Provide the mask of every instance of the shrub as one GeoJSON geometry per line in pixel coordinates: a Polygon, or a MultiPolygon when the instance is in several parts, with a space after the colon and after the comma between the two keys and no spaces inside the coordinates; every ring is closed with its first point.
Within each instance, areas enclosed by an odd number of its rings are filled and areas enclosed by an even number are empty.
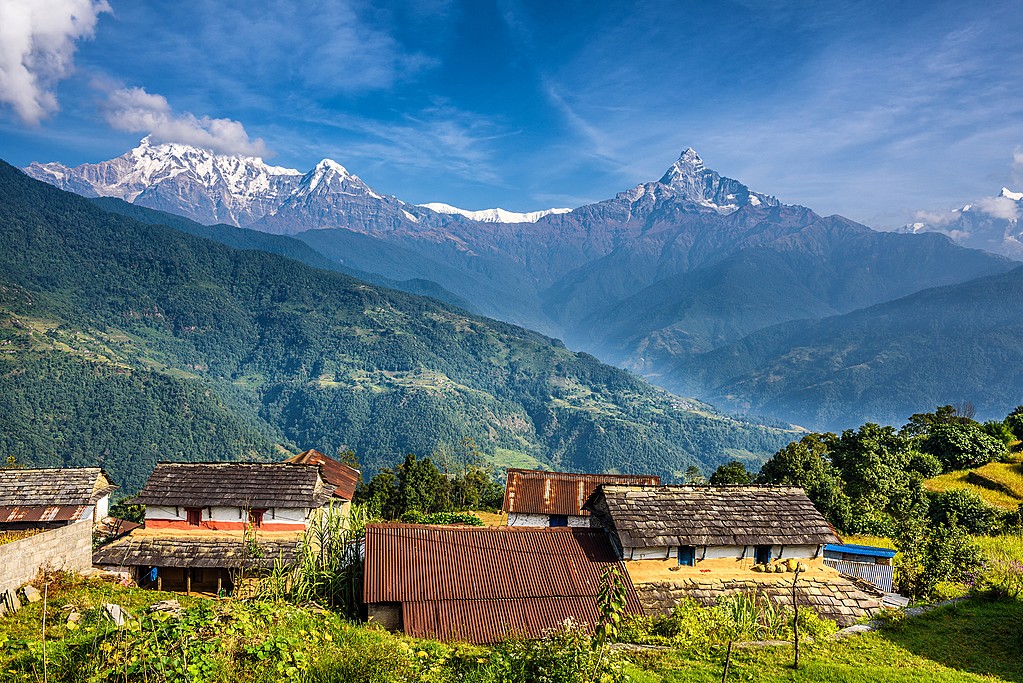
{"type": "Polygon", "coordinates": [[[984,432],[980,425],[974,424],[948,423],[934,426],[920,445],[923,450],[936,456],[943,464],[945,471],[974,468],[1005,456],[1008,452],[1005,444],[999,439],[984,432]]]}
{"type": "Polygon", "coordinates": [[[477,516],[471,513],[463,512],[441,512],[425,514],[416,510],[412,510],[403,514],[400,518],[402,522],[416,524],[453,525],[480,526],[484,526],[483,521],[477,516]]]}
{"type": "Polygon", "coordinates": [[[496,646],[493,650],[487,667],[494,681],[502,683],[590,683],[595,680],[610,683],[627,681],[623,659],[613,651],[593,648],[591,638],[586,629],[567,619],[563,625],[547,632],[542,638],[535,640],[510,640],[496,646]]]}
{"type": "Polygon", "coordinates": [[[1004,515],[1001,510],[987,504],[976,492],[966,489],[955,488],[930,495],[929,516],[933,524],[959,524],[972,534],[988,535],[997,533],[1001,529],[1004,515]]]}

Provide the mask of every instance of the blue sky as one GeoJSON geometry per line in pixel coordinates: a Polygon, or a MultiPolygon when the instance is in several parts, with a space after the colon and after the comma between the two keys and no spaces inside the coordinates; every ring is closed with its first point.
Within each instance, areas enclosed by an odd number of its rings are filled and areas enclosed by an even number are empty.
{"type": "Polygon", "coordinates": [[[997,193],[1004,184],[1019,191],[1023,172],[1023,13],[1015,2],[552,2],[414,0],[408,3],[112,0],[0,0],[0,156],[16,165],[55,160],[71,164],[116,157],[153,129],[166,139],[198,140],[227,151],[265,152],[270,162],[307,170],[323,157],[335,158],[378,190],[414,202],[441,201],[472,209],[499,206],[513,210],[582,205],[659,176],[686,145],[696,148],[710,167],[780,199],[883,227],[908,222],[917,210],[942,210],[997,193]]]}

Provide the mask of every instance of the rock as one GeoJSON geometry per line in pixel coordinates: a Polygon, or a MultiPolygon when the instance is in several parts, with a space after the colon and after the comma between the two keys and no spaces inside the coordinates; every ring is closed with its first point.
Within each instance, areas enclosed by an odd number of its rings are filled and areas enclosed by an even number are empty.
{"type": "Polygon", "coordinates": [[[43,599],[40,591],[31,585],[27,585],[22,588],[26,599],[29,603],[33,603],[41,601],[43,599]]]}
{"type": "Polygon", "coordinates": [[[179,616],[183,615],[184,611],[181,607],[179,602],[175,599],[168,599],[150,605],[147,610],[148,613],[163,612],[179,616]]]}
{"type": "Polygon", "coordinates": [[[67,622],[69,625],[74,624],[78,624],[83,616],[78,611],[73,611],[68,615],[67,622]]]}
{"type": "Polygon", "coordinates": [[[119,605],[110,603],[104,603],[103,607],[106,613],[114,622],[118,626],[122,626],[126,619],[132,618],[130,614],[119,605]]]}
{"type": "Polygon", "coordinates": [[[9,589],[3,594],[4,602],[10,612],[17,612],[21,607],[21,603],[17,596],[16,591],[9,589]]]}

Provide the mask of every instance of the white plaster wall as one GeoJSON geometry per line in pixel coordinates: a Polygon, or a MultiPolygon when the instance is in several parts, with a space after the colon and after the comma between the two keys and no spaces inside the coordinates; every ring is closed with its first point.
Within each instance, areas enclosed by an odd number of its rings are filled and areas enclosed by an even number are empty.
{"type": "Polygon", "coordinates": [[[174,520],[185,520],[185,508],[181,507],[176,508],[172,506],[168,506],[146,505],[145,519],[174,520]]]}
{"type": "MultiPolygon", "coordinates": [[[[697,561],[704,559],[738,559],[742,557],[744,548],[740,546],[697,546],[694,551],[697,561]]],[[[814,558],[817,553],[818,546],[798,545],[786,545],[782,554],[782,546],[774,545],[771,550],[771,560],[778,560],[781,553],[781,559],[795,558],[800,559],[814,558]]],[[[626,549],[625,556],[634,560],[677,558],[677,547],[667,547],[641,548],[626,549]]],[[[746,546],[745,559],[753,560],[754,555],[754,546],[746,546]]]]}
{"type": "Polygon", "coordinates": [[[306,521],[307,517],[307,510],[304,508],[274,508],[267,511],[264,516],[264,522],[293,523],[301,523],[306,521]]]}
{"type": "Polygon", "coordinates": [[[96,502],[94,511],[93,522],[97,523],[109,515],[109,495],[107,495],[102,497],[96,502]]]}
{"type": "MultiPolygon", "coordinates": [[[[543,514],[521,513],[510,513],[509,516],[508,526],[550,527],[550,515],[543,514]]],[[[590,516],[577,516],[571,515],[567,516],[567,525],[571,527],[590,527],[590,516]]]]}
{"type": "Polygon", "coordinates": [[[549,515],[516,513],[509,513],[508,526],[546,527],[549,523],[549,515]]]}

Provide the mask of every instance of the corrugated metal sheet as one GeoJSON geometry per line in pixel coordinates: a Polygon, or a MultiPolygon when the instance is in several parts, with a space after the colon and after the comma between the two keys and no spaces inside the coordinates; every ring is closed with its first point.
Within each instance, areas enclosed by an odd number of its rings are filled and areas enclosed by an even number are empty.
{"type": "Polygon", "coordinates": [[[893,566],[870,563],[837,560],[825,558],[824,563],[836,569],[841,573],[863,579],[887,593],[891,593],[893,586],[893,566]]]}
{"type": "Polygon", "coordinates": [[[618,564],[625,582],[629,612],[640,613],[641,607],[624,565],[618,561],[606,533],[599,529],[502,527],[478,528],[393,524],[367,526],[364,595],[365,603],[402,603],[404,628],[411,635],[488,643],[516,633],[535,636],[569,618],[592,625],[597,619],[596,596],[600,589],[600,574],[610,564],[618,564]]]}
{"type": "Polygon", "coordinates": [[[311,449],[285,460],[292,463],[320,465],[323,479],[336,487],[335,495],[347,500],[352,500],[361,475],[360,471],[337,461],[313,449],[311,449]]]}
{"type": "Polygon", "coordinates": [[[89,509],[89,506],[77,505],[42,505],[38,506],[0,506],[0,523],[42,523],[65,522],[81,519],[89,509]]]}
{"type": "Polygon", "coordinates": [[[660,476],[645,475],[581,474],[510,468],[507,473],[507,482],[503,510],[510,513],[584,516],[590,514],[581,507],[597,487],[603,484],[642,485],[660,485],[660,476]]]}

